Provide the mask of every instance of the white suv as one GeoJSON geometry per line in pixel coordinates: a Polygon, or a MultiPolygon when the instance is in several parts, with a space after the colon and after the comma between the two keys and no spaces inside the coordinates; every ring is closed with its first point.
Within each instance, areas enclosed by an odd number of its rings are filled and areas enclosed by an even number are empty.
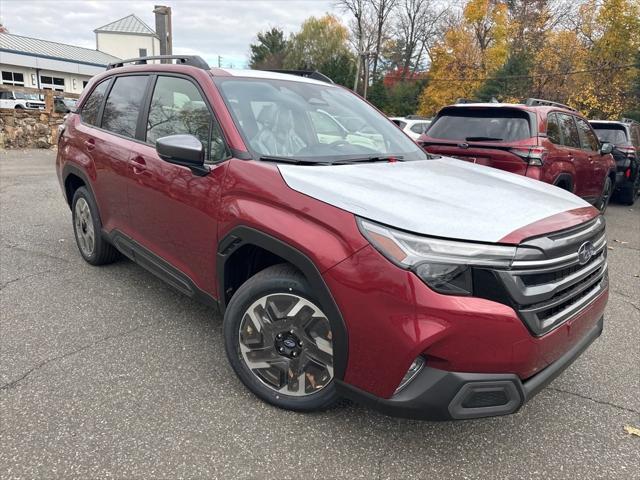
{"type": "Polygon", "coordinates": [[[40,100],[37,94],[7,91],[2,91],[0,94],[0,108],[21,109],[45,109],[45,102],[40,100]]]}
{"type": "Polygon", "coordinates": [[[414,115],[410,115],[405,117],[390,117],[391,120],[402,130],[413,139],[416,140],[427,130],[431,123],[431,119],[430,118],[414,115]]]}

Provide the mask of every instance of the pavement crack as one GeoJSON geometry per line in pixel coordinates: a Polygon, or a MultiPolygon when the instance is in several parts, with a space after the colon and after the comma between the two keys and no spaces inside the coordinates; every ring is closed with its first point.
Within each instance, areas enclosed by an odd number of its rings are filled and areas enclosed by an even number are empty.
{"type": "Polygon", "coordinates": [[[59,272],[59,269],[49,269],[46,270],[25,275],[5,282],[0,284],[0,291],[7,287],[9,285],[26,279],[35,277],[49,273],[55,272],[59,272]]]}
{"type": "Polygon", "coordinates": [[[551,386],[546,388],[550,390],[574,396],[591,401],[598,404],[615,408],[620,410],[637,414],[640,414],[640,411],[625,407],[609,402],[601,400],[596,399],[589,396],[566,390],[551,386]]]}
{"type": "Polygon", "coordinates": [[[16,386],[28,377],[34,372],[50,364],[90,349],[98,345],[114,339],[122,338],[132,334],[142,329],[154,326],[161,322],[158,321],[140,325],[132,329],[113,335],[109,335],[101,338],[89,344],[80,347],[72,351],[45,360],[32,367],[19,377],[5,384],[0,386],[0,391],[4,390],[8,390],[16,386]]]}
{"type": "Polygon", "coordinates": [[[69,260],[62,257],[60,257],[43,252],[35,250],[31,250],[14,244],[6,244],[2,247],[9,249],[37,255],[52,259],[58,260],[65,263],[69,263],[69,260]]]}
{"type": "Polygon", "coordinates": [[[640,306],[639,306],[628,299],[632,298],[634,298],[630,296],[620,292],[613,290],[612,289],[612,293],[618,296],[623,297],[620,300],[625,303],[631,306],[635,309],[639,311],[640,311],[640,306]]]}

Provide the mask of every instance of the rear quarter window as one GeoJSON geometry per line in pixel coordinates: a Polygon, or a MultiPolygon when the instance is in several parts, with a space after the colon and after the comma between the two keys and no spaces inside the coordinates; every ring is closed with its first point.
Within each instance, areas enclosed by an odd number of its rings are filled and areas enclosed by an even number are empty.
{"type": "Polygon", "coordinates": [[[515,109],[491,108],[455,108],[442,112],[431,125],[428,131],[429,136],[433,138],[451,140],[483,141],[503,141],[507,142],[525,139],[531,137],[529,118],[526,112],[515,109]]]}
{"type": "Polygon", "coordinates": [[[81,110],[81,121],[89,125],[98,126],[99,122],[98,116],[100,108],[103,102],[109,82],[109,80],[105,80],[96,86],[85,102],[81,110]]]}

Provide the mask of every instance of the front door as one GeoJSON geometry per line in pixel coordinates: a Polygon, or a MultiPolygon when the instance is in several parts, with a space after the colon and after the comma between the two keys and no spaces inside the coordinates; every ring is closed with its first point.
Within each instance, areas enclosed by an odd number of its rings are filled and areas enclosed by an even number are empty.
{"type": "Polygon", "coordinates": [[[198,87],[188,78],[181,76],[159,75],[155,79],[142,139],[146,142],[136,144],[131,153],[130,162],[133,183],[129,191],[129,204],[135,232],[133,239],[184,273],[201,289],[215,295],[216,289],[215,260],[217,244],[217,212],[228,155],[221,131],[210,108],[198,87]],[[197,176],[188,168],[162,161],[155,150],[155,143],[158,138],[176,134],[190,134],[196,136],[205,147],[210,173],[205,176],[197,176]]]}

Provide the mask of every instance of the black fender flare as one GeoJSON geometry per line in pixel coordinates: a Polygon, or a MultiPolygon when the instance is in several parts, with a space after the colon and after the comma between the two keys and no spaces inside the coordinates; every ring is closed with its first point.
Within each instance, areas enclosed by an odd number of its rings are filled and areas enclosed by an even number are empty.
{"type": "Polygon", "coordinates": [[[573,192],[574,186],[574,181],[572,175],[568,173],[560,173],[554,180],[553,185],[557,187],[559,183],[565,180],[568,182],[571,187],[571,192],[573,192]]]}
{"type": "Polygon", "coordinates": [[[348,335],[345,323],[338,307],[320,272],[311,259],[299,250],[277,238],[253,228],[246,226],[237,226],[225,235],[218,245],[217,256],[218,298],[220,312],[224,313],[226,306],[226,298],[224,290],[225,280],[226,262],[237,249],[245,245],[253,245],[264,249],[282,258],[300,270],[309,283],[328,318],[333,334],[334,379],[342,379],[346,370],[348,351],[348,335]]]}
{"type": "Polygon", "coordinates": [[[62,179],[63,193],[71,209],[71,203],[73,199],[67,197],[66,182],[69,175],[72,174],[78,176],[84,183],[86,188],[88,189],[97,205],[97,200],[95,195],[92,189],[91,184],[87,175],[82,169],[75,165],[67,163],[62,170],[62,179]]]}

